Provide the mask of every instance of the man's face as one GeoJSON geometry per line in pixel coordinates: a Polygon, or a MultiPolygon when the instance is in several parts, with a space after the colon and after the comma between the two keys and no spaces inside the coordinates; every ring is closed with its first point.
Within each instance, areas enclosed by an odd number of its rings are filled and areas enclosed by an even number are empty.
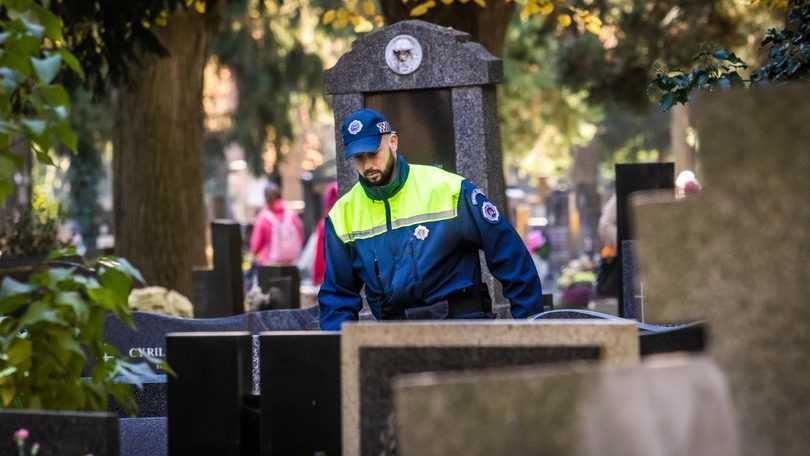
{"type": "Polygon", "coordinates": [[[396,160],[397,138],[395,133],[383,135],[377,152],[359,153],[352,156],[352,160],[357,172],[373,185],[384,185],[389,183],[391,178],[396,160]]]}

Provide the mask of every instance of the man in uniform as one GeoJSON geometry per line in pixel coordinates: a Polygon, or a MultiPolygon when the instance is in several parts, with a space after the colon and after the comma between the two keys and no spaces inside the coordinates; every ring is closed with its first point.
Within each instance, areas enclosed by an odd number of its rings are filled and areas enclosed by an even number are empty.
{"type": "Polygon", "coordinates": [[[525,318],[543,311],[541,283],[529,253],[515,230],[483,193],[465,178],[431,166],[411,165],[397,152],[398,138],[385,118],[378,112],[363,108],[345,118],[341,128],[346,158],[351,160],[359,174],[359,182],[333,206],[326,221],[326,271],[319,295],[321,329],[338,331],[343,321],[356,320],[362,307],[361,290],[365,284],[365,295],[372,313],[379,320],[470,318],[492,318],[491,303],[487,289],[481,280],[479,249],[484,251],[489,269],[502,284],[505,297],[510,301],[512,317],[525,318]]]}

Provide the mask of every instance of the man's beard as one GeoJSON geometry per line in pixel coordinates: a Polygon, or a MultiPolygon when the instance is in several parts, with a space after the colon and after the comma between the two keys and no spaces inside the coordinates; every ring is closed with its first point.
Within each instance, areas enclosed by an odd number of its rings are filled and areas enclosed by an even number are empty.
{"type": "Polygon", "coordinates": [[[373,186],[384,186],[390,183],[395,168],[396,160],[393,153],[389,149],[389,157],[385,167],[385,169],[382,173],[381,179],[377,183],[373,183],[369,178],[370,175],[378,174],[378,170],[370,170],[364,174],[365,179],[373,186]]]}

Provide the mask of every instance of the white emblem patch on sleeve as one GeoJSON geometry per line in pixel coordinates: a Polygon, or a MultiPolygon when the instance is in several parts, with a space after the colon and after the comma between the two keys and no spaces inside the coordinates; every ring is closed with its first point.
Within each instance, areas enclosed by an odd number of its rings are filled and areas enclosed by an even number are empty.
{"type": "Polygon", "coordinates": [[[494,204],[489,201],[484,201],[481,208],[483,217],[490,223],[495,224],[499,222],[499,218],[500,216],[499,212],[497,208],[494,204]]]}
{"type": "Polygon", "coordinates": [[[429,234],[429,230],[426,226],[422,225],[418,225],[414,231],[414,237],[415,237],[419,240],[423,240],[427,238],[429,234]]]}
{"type": "Polygon", "coordinates": [[[478,188],[475,188],[471,193],[471,202],[473,206],[477,206],[478,204],[477,199],[476,199],[478,195],[484,195],[483,191],[478,188]]]}

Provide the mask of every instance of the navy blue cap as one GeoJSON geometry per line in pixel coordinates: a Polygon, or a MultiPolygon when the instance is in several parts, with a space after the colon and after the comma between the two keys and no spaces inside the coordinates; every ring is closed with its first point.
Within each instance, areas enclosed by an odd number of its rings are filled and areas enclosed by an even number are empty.
{"type": "Polygon", "coordinates": [[[380,144],[382,135],[391,133],[392,129],[388,121],[384,118],[382,114],[371,109],[361,109],[352,113],[344,119],[341,127],[342,139],[344,146],[344,153],[346,158],[359,153],[377,152],[380,144]]]}

